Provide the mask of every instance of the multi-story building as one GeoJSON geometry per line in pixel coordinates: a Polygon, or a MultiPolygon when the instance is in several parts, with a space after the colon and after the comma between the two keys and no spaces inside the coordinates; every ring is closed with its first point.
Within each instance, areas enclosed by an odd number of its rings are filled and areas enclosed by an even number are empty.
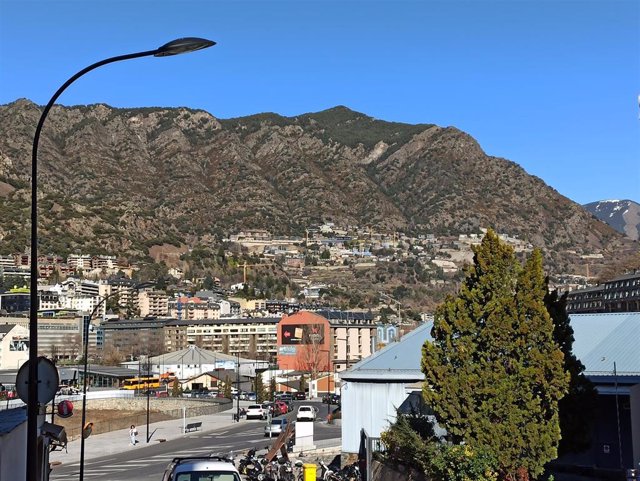
{"type": "Polygon", "coordinates": [[[12,268],[16,267],[14,256],[10,256],[0,255],[0,267],[6,268],[7,267],[12,268]]]}
{"type": "Polygon", "coordinates": [[[640,271],[634,272],[620,276],[597,286],[573,291],[569,292],[567,299],[567,312],[572,313],[624,312],[640,312],[640,271]]]}
{"type": "Polygon", "coordinates": [[[126,319],[123,320],[103,322],[98,329],[101,339],[103,339],[104,347],[113,347],[127,357],[137,358],[141,355],[157,355],[164,352],[164,326],[171,319],[155,319],[151,320],[139,319],[126,319]]]}
{"type": "Polygon", "coordinates": [[[92,266],[91,267],[92,258],[90,255],[78,254],[70,254],[67,259],[67,264],[71,269],[75,271],[82,270],[90,270],[92,266]]]}
{"type": "Polygon", "coordinates": [[[604,286],[595,286],[576,290],[569,293],[567,297],[567,311],[571,313],[590,313],[605,312],[605,308],[603,300],[604,286]]]}
{"type": "Polygon", "coordinates": [[[141,317],[146,317],[150,316],[157,317],[164,317],[168,316],[169,310],[169,300],[166,293],[162,291],[141,291],[138,296],[138,303],[141,317]]]}
{"type": "Polygon", "coordinates": [[[240,307],[241,312],[266,311],[266,299],[250,299],[239,297],[233,297],[228,300],[233,301],[238,303],[240,307]]]}
{"type": "Polygon", "coordinates": [[[316,311],[315,312],[301,311],[291,315],[285,315],[280,322],[278,328],[278,364],[281,369],[311,371],[342,371],[374,352],[376,342],[377,328],[370,313],[338,311],[316,311]]]}
{"type": "Polygon", "coordinates": [[[177,351],[193,345],[221,353],[232,355],[239,355],[268,359],[275,356],[277,352],[277,325],[280,318],[221,318],[213,320],[209,319],[191,320],[175,320],[167,322],[164,327],[164,344],[167,352],[177,351]]]}
{"type": "MultiPolygon", "coordinates": [[[[43,355],[53,359],[65,359],[76,360],[82,356],[83,340],[83,316],[68,315],[64,317],[38,318],[38,355],[43,355]]],[[[29,316],[19,317],[13,316],[11,317],[0,317],[0,325],[15,324],[29,329],[29,316]]],[[[97,331],[96,326],[91,325],[89,330],[88,349],[90,356],[95,355],[98,343],[97,331]]]]}
{"type": "Polygon", "coordinates": [[[221,308],[220,303],[210,300],[205,300],[198,297],[188,297],[182,296],[168,300],[168,316],[174,318],[181,320],[217,319],[221,318],[221,308]]]}
{"type": "Polygon", "coordinates": [[[0,294],[0,309],[6,313],[27,312],[30,308],[30,296],[29,289],[13,289],[8,292],[0,294]]]}
{"type": "Polygon", "coordinates": [[[64,308],[62,301],[61,296],[59,291],[51,288],[51,286],[42,286],[38,288],[39,300],[39,311],[48,310],[58,310],[64,308]]]}
{"type": "Polygon", "coordinates": [[[100,295],[105,296],[112,296],[117,298],[118,304],[121,307],[130,309],[133,311],[137,311],[139,307],[138,304],[138,292],[136,288],[136,284],[133,280],[121,278],[119,279],[112,279],[101,285],[100,295]]]}
{"type": "Polygon", "coordinates": [[[29,350],[29,330],[23,326],[15,324],[5,324],[0,326],[0,369],[18,369],[22,364],[28,360],[29,350]]]}
{"type": "Polygon", "coordinates": [[[92,269],[115,269],[118,267],[117,262],[115,256],[99,255],[91,257],[90,265],[92,269]]]}

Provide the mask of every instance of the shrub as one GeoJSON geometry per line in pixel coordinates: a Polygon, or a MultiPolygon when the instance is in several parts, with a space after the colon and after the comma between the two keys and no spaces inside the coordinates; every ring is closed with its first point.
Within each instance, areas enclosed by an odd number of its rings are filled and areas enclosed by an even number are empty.
{"type": "Polygon", "coordinates": [[[425,467],[427,472],[434,480],[441,481],[494,481],[498,479],[498,475],[495,469],[496,461],[488,452],[480,450],[473,450],[469,445],[454,445],[440,444],[431,452],[433,453],[425,467]]]}

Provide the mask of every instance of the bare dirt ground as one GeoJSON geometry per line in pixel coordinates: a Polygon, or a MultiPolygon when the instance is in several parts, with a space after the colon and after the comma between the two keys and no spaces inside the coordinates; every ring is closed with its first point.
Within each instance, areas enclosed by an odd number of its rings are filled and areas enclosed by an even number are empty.
{"type": "MultiPolygon", "coordinates": [[[[146,424],[146,411],[116,410],[97,410],[87,409],[86,422],[93,423],[92,430],[92,434],[98,434],[121,429],[128,429],[132,423],[137,426],[141,426],[146,424]]],[[[76,409],[71,417],[63,419],[57,416],[55,418],[55,423],[64,426],[69,441],[76,439],[80,436],[81,429],[82,409],[76,409]]],[[[158,411],[150,411],[150,422],[156,422],[171,419],[171,416],[158,411]]]]}

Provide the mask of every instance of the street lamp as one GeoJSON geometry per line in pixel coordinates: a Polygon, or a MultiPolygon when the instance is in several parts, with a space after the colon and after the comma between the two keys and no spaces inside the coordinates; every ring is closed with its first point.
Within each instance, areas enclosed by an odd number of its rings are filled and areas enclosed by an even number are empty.
{"type": "Polygon", "coordinates": [[[30,481],[37,481],[38,471],[38,438],[37,421],[39,408],[37,399],[38,389],[38,342],[37,319],[38,305],[37,280],[38,276],[37,197],[37,159],[39,139],[45,121],[50,110],[60,95],[76,80],[85,74],[101,66],[115,62],[149,56],[163,57],[185,53],[202,49],[215,45],[213,41],[191,37],[174,40],[154,50],[140,52],[108,58],[95,63],[79,71],[65,82],[54,94],[45,107],[38,122],[33,142],[32,155],[31,187],[30,278],[30,309],[29,322],[30,342],[28,380],[27,428],[26,479],[30,481]]]}

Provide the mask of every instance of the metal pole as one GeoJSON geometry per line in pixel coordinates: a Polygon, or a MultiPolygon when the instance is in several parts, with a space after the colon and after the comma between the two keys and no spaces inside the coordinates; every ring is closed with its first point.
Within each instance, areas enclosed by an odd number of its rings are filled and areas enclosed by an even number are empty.
{"type": "Polygon", "coordinates": [[[239,351],[237,354],[236,385],[237,407],[236,420],[238,423],[240,420],[240,408],[239,404],[240,398],[240,375],[239,371],[240,365],[240,354],[239,351]]]}
{"type": "Polygon", "coordinates": [[[87,382],[88,347],[88,333],[91,316],[85,316],[83,320],[83,341],[84,345],[83,362],[83,396],[82,401],[81,434],[79,480],[83,481],[84,477],[84,465],[85,443],[84,428],[86,421],[86,404],[87,382]]]}
{"type": "Polygon", "coordinates": [[[619,451],[619,468],[623,470],[623,463],[622,446],[620,424],[619,401],[618,393],[618,389],[617,370],[616,363],[615,360],[613,364],[614,368],[614,374],[615,396],[617,424],[618,447],[619,451]]]}
{"type": "Polygon", "coordinates": [[[149,443],[150,438],[149,434],[150,430],[150,376],[150,367],[149,354],[147,354],[147,360],[146,358],[147,368],[147,395],[146,418],[146,442],[149,443]]]}

